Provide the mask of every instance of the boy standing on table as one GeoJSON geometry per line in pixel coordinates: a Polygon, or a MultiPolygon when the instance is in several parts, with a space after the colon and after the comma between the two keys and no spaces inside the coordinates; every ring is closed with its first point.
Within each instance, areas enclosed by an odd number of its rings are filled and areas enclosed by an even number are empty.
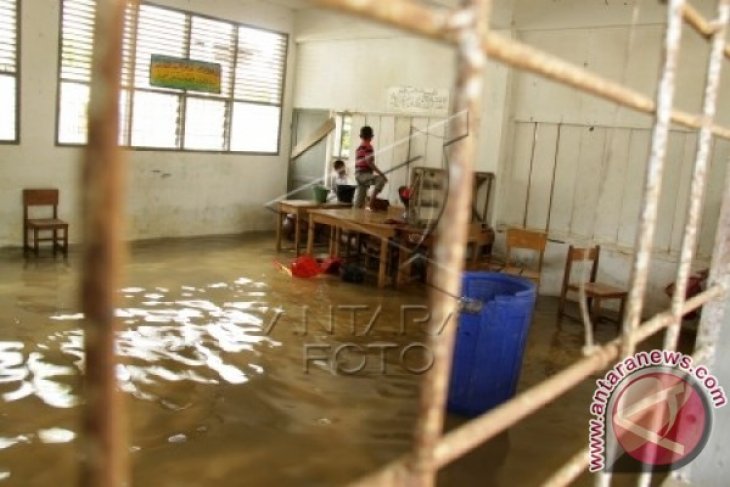
{"type": "Polygon", "coordinates": [[[374,186],[371,201],[375,200],[387,182],[387,178],[383,172],[375,165],[374,154],[374,150],[371,144],[374,135],[371,127],[366,125],[361,128],[360,133],[361,143],[356,152],[356,161],[355,166],[357,186],[353,202],[353,208],[363,208],[367,192],[369,186],[374,186]]]}

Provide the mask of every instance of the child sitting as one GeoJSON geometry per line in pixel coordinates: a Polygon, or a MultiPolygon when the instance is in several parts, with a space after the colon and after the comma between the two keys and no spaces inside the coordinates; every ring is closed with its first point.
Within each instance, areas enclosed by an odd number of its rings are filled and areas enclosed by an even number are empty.
{"type": "Polygon", "coordinates": [[[338,159],[333,164],[333,170],[329,178],[329,184],[330,192],[328,196],[328,201],[337,201],[337,186],[342,185],[349,185],[349,179],[344,161],[338,159]]]}

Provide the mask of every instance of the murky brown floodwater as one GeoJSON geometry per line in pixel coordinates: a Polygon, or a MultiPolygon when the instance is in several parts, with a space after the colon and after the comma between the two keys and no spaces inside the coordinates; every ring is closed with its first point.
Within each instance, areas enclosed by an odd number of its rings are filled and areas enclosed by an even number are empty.
{"type": "MultiPolygon", "coordinates": [[[[425,305],[425,290],[415,285],[404,291],[380,290],[371,285],[351,285],[332,278],[308,280],[292,279],[272,264],[277,258],[290,259],[290,254],[275,255],[270,236],[222,237],[135,244],[129,260],[119,314],[123,324],[118,350],[123,362],[118,374],[127,395],[134,486],[341,485],[377,468],[408,450],[415,419],[419,377],[405,370],[421,365],[417,348],[399,356],[405,346],[422,338],[415,321],[424,314],[419,308],[402,311],[402,305],[425,305]],[[310,360],[305,371],[304,349],[309,346],[310,357],[332,356],[343,343],[357,344],[367,355],[346,348],[340,356],[344,367],[354,367],[365,358],[364,370],[352,375],[332,375],[325,360],[310,360]],[[342,306],[359,305],[352,334],[352,310],[342,306]],[[385,353],[385,373],[381,373],[381,353],[385,353]]],[[[73,253],[68,262],[46,257],[24,261],[18,252],[4,251],[0,256],[0,485],[42,486],[75,484],[79,459],[77,434],[80,410],[79,372],[83,366],[82,339],[76,295],[78,259],[73,253]]],[[[580,448],[586,440],[591,381],[440,473],[441,485],[535,485],[580,448]]],[[[520,387],[532,385],[577,359],[582,342],[581,326],[568,320],[560,331],[555,325],[553,299],[539,302],[520,387]]],[[[615,331],[611,324],[600,324],[598,339],[610,339],[615,331]]],[[[448,428],[464,420],[450,417],[448,428]]],[[[578,484],[590,484],[586,475],[578,484]]]]}

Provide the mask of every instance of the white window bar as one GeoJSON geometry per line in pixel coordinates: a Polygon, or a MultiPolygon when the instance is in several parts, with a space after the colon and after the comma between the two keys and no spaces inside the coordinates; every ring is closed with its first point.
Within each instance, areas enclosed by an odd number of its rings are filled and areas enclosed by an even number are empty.
{"type": "MultiPolygon", "coordinates": [[[[432,10],[412,0],[313,0],[319,4],[337,8],[458,46],[457,111],[479,113],[483,54],[518,69],[524,69],[641,112],[653,114],[657,117],[642,214],[629,309],[622,336],[593,350],[586,357],[493,410],[442,436],[443,409],[451,360],[454,326],[433,341],[437,365],[425,376],[414,451],[361,481],[358,485],[432,485],[438,469],[532,413],[606,366],[643,340],[676,323],[681,316],[706,304],[695,353],[710,361],[724,308],[717,301],[725,296],[730,272],[730,188],[725,188],[708,289],[687,301],[681,292],[670,308],[639,325],[651,240],[658,196],[666,132],[671,121],[700,130],[702,141],[713,135],[730,139],[730,129],[712,124],[713,101],[718,52],[727,56],[729,50],[719,39],[729,0],[721,0],[718,22],[707,22],[682,0],[670,0],[665,65],[656,104],[648,97],[536,49],[487,31],[489,0],[473,0],[464,3],[465,8],[451,12],[432,10]],[[672,110],[672,87],[682,18],[713,42],[702,116],[672,110]]],[[[104,33],[95,44],[91,99],[89,143],[85,155],[85,232],[84,273],[82,278],[83,306],[87,320],[86,333],[88,405],[85,414],[86,448],[95,454],[87,456],[82,482],[88,485],[121,485],[125,482],[127,453],[120,445],[120,405],[115,399],[114,354],[114,295],[122,252],[118,219],[122,212],[122,166],[116,141],[119,82],[125,0],[100,0],[96,31],[104,33]]],[[[453,272],[437,271],[437,286],[457,296],[464,253],[465,229],[471,191],[457,191],[461,187],[470,188],[474,137],[467,137],[453,147],[450,193],[461,195],[450,199],[446,209],[455,225],[437,244],[436,257],[441,267],[453,272]]],[[[548,481],[562,486],[578,476],[585,463],[584,451],[579,452],[548,481]]],[[[433,314],[437,324],[455,310],[455,302],[445,294],[432,294],[433,314]]],[[[697,149],[692,198],[702,198],[703,147],[697,149]]],[[[692,256],[690,236],[682,243],[689,248],[678,266],[678,279],[685,275],[692,256]]],[[[692,205],[688,211],[688,225],[697,225],[692,205]]],[[[645,484],[650,477],[644,475],[640,481],[645,484]]]]}
{"type": "MultiPolygon", "coordinates": [[[[722,138],[730,137],[728,128],[715,125],[706,116],[707,110],[700,116],[672,109],[673,78],[682,17],[699,30],[704,29],[701,17],[692,7],[685,7],[684,1],[676,0],[670,3],[667,58],[671,58],[669,64],[669,76],[665,74],[657,103],[639,93],[536,49],[491,33],[486,33],[482,40],[482,46],[489,57],[514,67],[532,72],[639,111],[657,115],[653,161],[649,165],[648,172],[656,176],[658,170],[660,174],[669,124],[675,122],[690,128],[698,128],[722,138]]],[[[635,288],[633,302],[636,323],[622,337],[598,349],[592,354],[555,376],[521,394],[511,401],[449,433],[438,442],[434,459],[440,467],[449,462],[518,421],[580,382],[589,374],[604,368],[619,356],[620,348],[631,348],[637,343],[675,323],[677,313],[683,314],[725,294],[725,288],[716,278],[705,292],[683,303],[676,303],[671,311],[658,314],[642,325],[637,325],[645,283],[635,288]]],[[[374,0],[314,0],[319,4],[356,14],[432,38],[443,40],[452,44],[456,42],[453,34],[448,28],[450,15],[441,11],[432,11],[416,2],[405,0],[378,2],[374,0]]],[[[650,245],[661,178],[652,178],[649,192],[645,193],[645,206],[650,209],[644,214],[639,247],[650,245]]],[[[407,457],[393,463],[381,472],[368,478],[379,484],[388,484],[401,479],[411,460],[407,457]]],[[[567,473],[556,477],[570,480],[579,474],[574,463],[585,463],[580,451],[565,467],[567,473]]],[[[634,275],[645,282],[649,259],[644,254],[638,261],[634,275]]],[[[701,193],[702,188],[695,186],[693,197],[701,193]]],[[[717,235],[724,234],[725,229],[720,227],[717,235]]],[[[685,268],[680,262],[678,272],[685,268]]],[[[688,226],[694,222],[688,216],[688,226]]],[[[443,262],[447,267],[454,262],[443,262]]]]}
{"type": "Polygon", "coordinates": [[[115,312],[123,255],[122,220],[124,195],[123,184],[125,167],[117,139],[119,127],[119,99],[123,36],[126,0],[99,0],[94,30],[96,35],[93,51],[89,116],[89,142],[84,152],[82,171],[83,242],[81,296],[84,327],[85,371],[83,379],[86,398],[82,415],[82,445],[84,452],[79,484],[92,487],[119,487],[128,484],[128,455],[125,437],[124,410],[116,380],[116,357],[114,352],[117,323],[115,312]]]}

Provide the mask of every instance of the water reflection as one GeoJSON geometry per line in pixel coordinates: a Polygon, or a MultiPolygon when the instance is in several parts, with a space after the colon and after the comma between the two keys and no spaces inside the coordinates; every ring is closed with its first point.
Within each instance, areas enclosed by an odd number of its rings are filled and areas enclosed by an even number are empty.
{"type": "MultiPolygon", "coordinates": [[[[205,287],[181,286],[177,292],[164,288],[129,287],[122,289],[122,306],[116,311],[123,328],[118,334],[116,350],[120,358],[117,373],[121,389],[137,399],[157,402],[167,409],[185,408],[186,404],[163,397],[169,383],[216,384],[246,384],[252,376],[265,373],[265,366],[259,359],[265,350],[282,345],[262,332],[269,305],[261,300],[266,297],[266,285],[241,277],[232,282],[216,282],[205,287]],[[221,301],[205,296],[208,290],[223,290],[221,301]]],[[[50,320],[66,324],[67,329],[55,332],[34,344],[17,341],[0,341],[0,396],[7,404],[33,397],[54,408],[67,409],[80,404],[79,375],[84,366],[82,313],[60,313],[49,316],[50,320]]],[[[36,439],[44,443],[65,443],[73,441],[75,434],[64,428],[45,428],[32,433],[0,438],[0,450],[36,439]]],[[[168,438],[173,443],[187,440],[183,434],[168,438]]]]}

